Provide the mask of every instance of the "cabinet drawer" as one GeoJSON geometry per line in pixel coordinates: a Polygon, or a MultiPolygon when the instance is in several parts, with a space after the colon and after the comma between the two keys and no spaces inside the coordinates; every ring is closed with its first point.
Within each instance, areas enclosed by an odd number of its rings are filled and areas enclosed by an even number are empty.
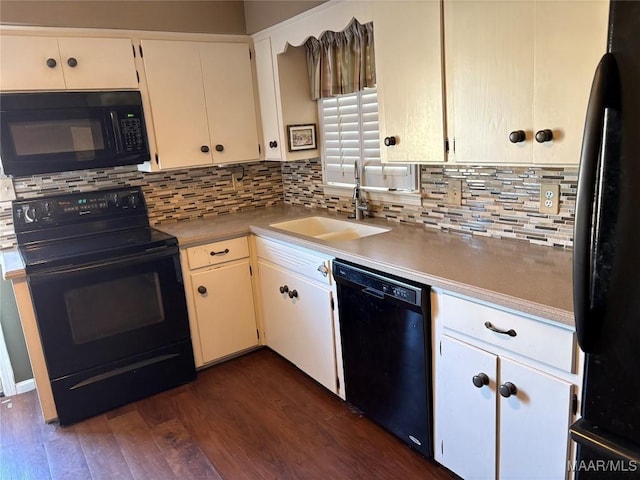
{"type": "Polygon", "coordinates": [[[503,348],[551,366],[570,372],[574,371],[575,347],[574,334],[571,330],[549,324],[499,309],[480,304],[453,296],[442,294],[440,300],[442,321],[445,328],[462,333],[481,341],[503,348]],[[511,331],[511,335],[492,331],[489,327],[505,332],[511,331]]]}
{"type": "Polygon", "coordinates": [[[190,269],[193,269],[248,257],[249,253],[248,243],[246,237],[231,239],[212,243],[199,246],[193,247],[187,249],[187,255],[190,269]]]}
{"type": "Polygon", "coordinates": [[[258,237],[256,238],[257,256],[265,260],[303,275],[314,280],[327,285],[331,284],[331,278],[329,261],[330,257],[322,257],[307,249],[290,246],[285,245],[258,237]]]}

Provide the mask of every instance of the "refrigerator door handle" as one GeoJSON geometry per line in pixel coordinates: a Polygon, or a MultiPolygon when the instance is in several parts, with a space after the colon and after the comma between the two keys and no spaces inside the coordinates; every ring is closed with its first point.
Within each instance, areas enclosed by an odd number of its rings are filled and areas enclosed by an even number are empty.
{"type": "Polygon", "coordinates": [[[620,84],[616,62],[613,54],[607,53],[602,58],[595,72],[586,116],[579,171],[574,230],[573,279],[573,299],[577,338],[582,349],[588,353],[594,353],[597,348],[597,341],[600,335],[604,314],[603,295],[596,294],[597,280],[595,260],[598,256],[598,248],[601,234],[598,227],[600,223],[603,173],[605,169],[605,132],[608,114],[612,111],[618,116],[620,108],[620,84]]]}

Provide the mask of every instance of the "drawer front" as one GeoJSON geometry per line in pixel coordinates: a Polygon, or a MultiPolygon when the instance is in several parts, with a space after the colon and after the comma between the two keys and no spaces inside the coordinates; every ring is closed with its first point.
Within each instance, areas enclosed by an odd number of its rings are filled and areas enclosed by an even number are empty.
{"type": "Polygon", "coordinates": [[[575,337],[573,331],[495,308],[445,294],[441,294],[440,303],[443,326],[448,329],[465,334],[478,340],[503,348],[551,366],[570,372],[574,372],[575,346],[575,337]],[[509,332],[512,334],[495,332],[492,328],[501,332],[509,332]]]}
{"type": "Polygon", "coordinates": [[[319,255],[312,251],[302,248],[285,245],[258,237],[257,236],[256,241],[257,256],[274,264],[298,273],[325,285],[331,285],[330,258],[319,255]]]}
{"type": "Polygon", "coordinates": [[[206,266],[215,265],[221,263],[244,258],[249,257],[249,251],[248,242],[246,237],[237,238],[188,248],[187,255],[190,269],[195,269],[206,266]]]}

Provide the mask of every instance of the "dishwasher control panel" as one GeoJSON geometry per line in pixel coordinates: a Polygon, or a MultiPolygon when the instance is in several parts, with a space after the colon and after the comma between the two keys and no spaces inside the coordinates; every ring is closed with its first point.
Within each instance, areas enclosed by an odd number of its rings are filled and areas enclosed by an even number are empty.
{"type": "Polygon", "coordinates": [[[345,263],[342,261],[333,261],[333,274],[336,281],[343,280],[359,286],[369,293],[373,295],[392,297],[396,299],[418,307],[422,306],[422,293],[426,286],[417,283],[413,285],[406,281],[383,273],[361,268],[357,266],[345,263]]]}

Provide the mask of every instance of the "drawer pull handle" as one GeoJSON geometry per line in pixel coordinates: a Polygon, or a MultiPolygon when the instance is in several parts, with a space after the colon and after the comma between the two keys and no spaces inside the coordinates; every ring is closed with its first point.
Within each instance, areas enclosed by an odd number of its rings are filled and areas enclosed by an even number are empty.
{"type": "Polygon", "coordinates": [[[280,286],[279,289],[280,293],[283,294],[289,292],[289,289],[287,285],[282,285],[284,286],[280,286]]]}
{"type": "Polygon", "coordinates": [[[486,385],[489,385],[489,378],[487,374],[481,372],[473,377],[472,380],[474,386],[478,388],[481,388],[486,385]]]}
{"type": "Polygon", "coordinates": [[[210,254],[212,256],[221,255],[225,255],[229,253],[230,251],[227,247],[225,250],[217,252],[212,251],[210,254]]]}
{"type": "Polygon", "coordinates": [[[499,392],[502,397],[507,398],[513,396],[511,395],[516,396],[518,392],[517,388],[514,384],[510,382],[507,382],[499,386],[499,392]]]}
{"type": "Polygon", "coordinates": [[[298,298],[298,293],[296,289],[289,291],[288,294],[289,298],[293,299],[294,298],[298,298]]]}
{"type": "Polygon", "coordinates": [[[487,320],[484,324],[485,327],[490,330],[496,333],[507,335],[511,337],[513,337],[517,336],[517,335],[516,331],[512,329],[506,330],[499,329],[492,325],[492,323],[488,321],[487,320]]]}

